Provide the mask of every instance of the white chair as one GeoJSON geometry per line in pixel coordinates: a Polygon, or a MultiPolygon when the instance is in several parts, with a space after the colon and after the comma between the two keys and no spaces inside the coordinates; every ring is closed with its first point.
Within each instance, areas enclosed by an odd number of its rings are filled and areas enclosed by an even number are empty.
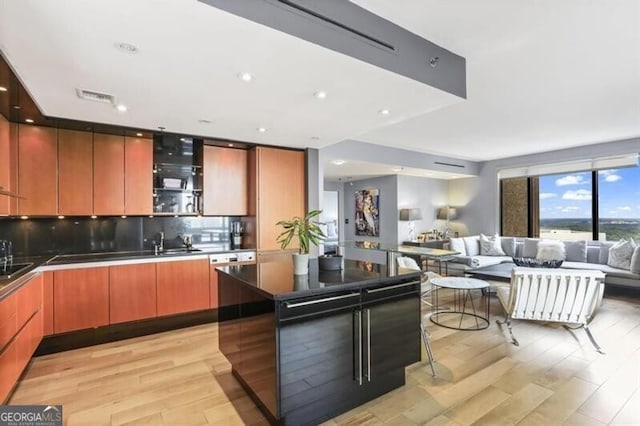
{"type": "Polygon", "coordinates": [[[602,300],[604,289],[604,275],[601,271],[535,268],[525,268],[515,267],[512,273],[510,287],[498,287],[497,296],[506,314],[505,319],[496,321],[499,326],[506,322],[513,344],[519,346],[518,342],[514,336],[511,324],[512,319],[564,323],[565,328],[572,329],[583,328],[591,342],[598,352],[605,354],[593,337],[588,325],[593,318],[602,300]]]}
{"type": "MultiPolygon", "coordinates": [[[[398,274],[408,273],[416,271],[421,271],[421,302],[431,306],[431,304],[428,300],[429,294],[433,289],[433,287],[430,283],[430,279],[441,276],[433,272],[423,272],[415,260],[409,257],[401,257],[403,256],[397,258],[398,268],[398,274]]],[[[432,372],[432,376],[435,377],[434,358],[430,343],[429,336],[424,326],[422,321],[420,321],[420,329],[423,341],[429,360],[430,365],[432,372]]]]}

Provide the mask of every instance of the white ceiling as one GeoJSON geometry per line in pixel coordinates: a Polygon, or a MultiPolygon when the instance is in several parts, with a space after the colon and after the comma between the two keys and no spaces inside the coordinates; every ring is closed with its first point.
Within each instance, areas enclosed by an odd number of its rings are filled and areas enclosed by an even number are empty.
{"type": "Polygon", "coordinates": [[[360,5],[466,58],[468,100],[462,100],[417,82],[191,0],[48,0],[0,0],[0,47],[45,115],[152,129],[161,126],[172,132],[278,145],[321,148],[347,138],[459,158],[480,161],[640,136],[640,0],[579,0],[516,2],[509,0],[352,0],[360,5]],[[130,110],[120,114],[111,106],[79,100],[75,93],[76,87],[114,94],[130,110]],[[138,54],[123,53],[113,46],[118,42],[132,43],[140,49],[138,54]],[[244,70],[255,74],[255,79],[247,84],[236,77],[244,70]],[[319,100],[312,95],[319,90],[327,91],[327,99],[319,100]],[[385,107],[392,112],[386,117],[377,112],[385,107]],[[267,127],[267,133],[256,132],[257,127],[267,127]]]}

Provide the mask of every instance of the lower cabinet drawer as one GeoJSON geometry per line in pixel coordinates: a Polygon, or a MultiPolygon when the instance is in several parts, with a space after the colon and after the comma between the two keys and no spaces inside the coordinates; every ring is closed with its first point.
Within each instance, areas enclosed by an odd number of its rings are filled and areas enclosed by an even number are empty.
{"type": "Polygon", "coordinates": [[[6,347],[4,351],[0,352],[0,403],[5,403],[9,393],[18,379],[17,356],[17,346],[14,342],[6,347]]]}

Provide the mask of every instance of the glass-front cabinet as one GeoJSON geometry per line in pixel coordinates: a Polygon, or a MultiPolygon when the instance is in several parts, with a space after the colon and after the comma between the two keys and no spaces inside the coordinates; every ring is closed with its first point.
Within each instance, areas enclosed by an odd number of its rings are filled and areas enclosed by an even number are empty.
{"type": "Polygon", "coordinates": [[[202,207],[202,140],[174,135],[161,134],[154,136],[153,197],[153,207],[154,215],[196,215],[201,213],[202,207]]]}

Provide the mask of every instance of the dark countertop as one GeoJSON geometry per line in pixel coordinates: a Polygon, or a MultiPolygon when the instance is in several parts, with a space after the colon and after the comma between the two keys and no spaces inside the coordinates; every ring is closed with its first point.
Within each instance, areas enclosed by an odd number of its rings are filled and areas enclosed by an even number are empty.
{"type": "Polygon", "coordinates": [[[252,287],[265,296],[274,300],[284,300],[309,296],[336,291],[364,288],[375,285],[403,282],[420,279],[418,271],[390,277],[386,265],[368,262],[344,259],[344,269],[340,271],[319,271],[317,259],[309,259],[309,274],[302,276],[293,275],[291,254],[279,256],[253,265],[226,266],[218,268],[219,271],[252,287]]]}
{"type": "Polygon", "coordinates": [[[93,262],[104,262],[120,260],[177,258],[183,257],[209,255],[217,253],[238,252],[250,251],[251,249],[227,250],[202,248],[204,249],[191,251],[177,250],[168,250],[156,255],[153,250],[149,250],[118,252],[103,252],[97,253],[46,255],[23,257],[15,257],[13,263],[16,264],[31,264],[18,273],[13,275],[9,278],[0,278],[0,300],[5,298],[31,279],[37,275],[37,268],[52,265],[69,265],[93,262]]]}

